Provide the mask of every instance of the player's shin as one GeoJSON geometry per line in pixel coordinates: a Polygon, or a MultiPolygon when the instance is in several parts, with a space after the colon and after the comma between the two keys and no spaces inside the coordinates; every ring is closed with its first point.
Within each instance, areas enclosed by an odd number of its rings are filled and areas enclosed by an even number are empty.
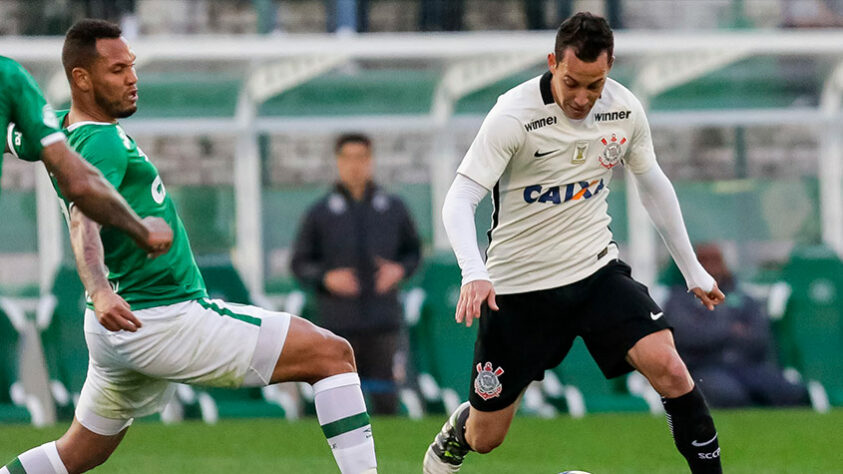
{"type": "Polygon", "coordinates": [[[23,453],[13,460],[8,464],[0,469],[0,474],[69,474],[61,460],[57,449],[55,441],[53,441],[32,449],[23,453]]]}
{"type": "Polygon", "coordinates": [[[340,470],[344,474],[374,473],[377,466],[371,426],[361,390],[359,376],[352,372],[327,377],[313,384],[315,405],[317,416],[340,470]]]}
{"type": "Polygon", "coordinates": [[[693,474],[718,474],[722,473],[720,457],[720,449],[717,437],[717,432],[701,391],[695,386],[691,392],[676,398],[662,398],[669,425],[679,452],[685,457],[693,474]]]}

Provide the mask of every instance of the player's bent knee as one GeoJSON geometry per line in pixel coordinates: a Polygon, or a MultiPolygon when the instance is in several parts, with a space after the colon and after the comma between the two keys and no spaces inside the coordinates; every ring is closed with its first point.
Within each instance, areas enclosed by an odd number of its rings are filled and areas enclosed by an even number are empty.
{"type": "Polygon", "coordinates": [[[328,349],[327,364],[329,366],[327,376],[334,375],[341,373],[351,372],[356,370],[355,364],[354,353],[351,345],[347,340],[331,333],[330,342],[328,349]]]}
{"type": "Polygon", "coordinates": [[[675,397],[685,394],[693,388],[693,383],[689,373],[683,361],[677,356],[667,358],[662,365],[657,369],[657,373],[651,379],[654,383],[654,387],[661,395],[669,397],[675,397]]]}
{"type": "Polygon", "coordinates": [[[313,359],[314,381],[327,377],[343,373],[356,371],[353,350],[349,342],[345,339],[336,335],[330,331],[320,328],[321,333],[320,342],[316,349],[317,353],[313,359]]]}
{"type": "Polygon", "coordinates": [[[673,384],[680,384],[688,378],[688,371],[683,361],[677,356],[670,358],[666,363],[663,369],[663,376],[673,384]]]}
{"type": "Polygon", "coordinates": [[[494,435],[483,434],[474,437],[467,435],[467,440],[474,451],[481,454],[485,454],[490,452],[502,444],[504,440],[504,435],[494,435]]]}

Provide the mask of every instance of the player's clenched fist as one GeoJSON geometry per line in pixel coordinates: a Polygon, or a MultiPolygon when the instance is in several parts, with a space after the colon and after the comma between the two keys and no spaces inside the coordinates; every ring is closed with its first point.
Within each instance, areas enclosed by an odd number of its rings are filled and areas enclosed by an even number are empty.
{"type": "Polygon", "coordinates": [[[495,300],[495,293],[494,288],[491,282],[486,280],[476,280],[465,284],[461,287],[459,300],[457,306],[455,317],[456,322],[460,324],[465,320],[466,327],[470,327],[475,319],[480,317],[482,304],[487,303],[490,309],[495,311],[499,310],[495,300]]]}
{"type": "Polygon", "coordinates": [[[147,231],[145,240],[137,242],[139,246],[148,252],[150,258],[155,258],[168,252],[172,244],[173,238],[173,233],[171,229],[164,219],[157,217],[145,217],[142,222],[147,231]]]}
{"type": "Polygon", "coordinates": [[[697,287],[692,289],[692,291],[696,297],[700,300],[700,302],[710,310],[713,310],[715,306],[723,302],[725,299],[724,293],[720,290],[715,282],[711,291],[707,292],[697,287]]]}

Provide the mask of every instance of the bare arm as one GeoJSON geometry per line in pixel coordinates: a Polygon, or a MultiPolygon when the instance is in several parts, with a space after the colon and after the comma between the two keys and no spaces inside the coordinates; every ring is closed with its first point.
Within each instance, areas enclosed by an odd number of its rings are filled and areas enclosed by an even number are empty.
{"type": "Polygon", "coordinates": [[[142,220],[131,208],[115,189],[109,184],[98,170],[68,148],[63,141],[44,147],[42,154],[42,159],[47,169],[56,179],[57,184],[65,198],[74,203],[83,212],[101,225],[117,227],[127,233],[138,245],[152,256],[156,256],[166,253],[172,244],[173,232],[161,218],[147,218],[142,220]]]}
{"type": "Polygon", "coordinates": [[[107,278],[107,270],[104,264],[104,252],[99,233],[100,226],[95,222],[83,214],[77,206],[72,206],[70,212],[71,217],[70,230],[71,244],[76,260],[78,273],[88,294],[92,299],[98,320],[105,328],[111,331],[118,331],[122,329],[132,332],[136,331],[141,325],[140,321],[133,315],[127,302],[114,292],[107,278]]]}

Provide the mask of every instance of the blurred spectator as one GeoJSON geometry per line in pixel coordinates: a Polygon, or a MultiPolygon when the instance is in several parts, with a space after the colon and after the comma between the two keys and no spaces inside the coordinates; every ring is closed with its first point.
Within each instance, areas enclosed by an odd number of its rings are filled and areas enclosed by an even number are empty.
{"type": "Polygon", "coordinates": [[[406,360],[402,308],[398,298],[398,285],[417,268],[420,258],[420,243],[415,226],[404,204],[398,197],[388,194],[372,181],[372,159],[370,138],[360,134],[345,134],[336,141],[335,151],[339,180],[332,191],[310,208],[298,232],[292,256],[292,271],[302,283],[317,290],[318,324],[348,339],[354,349],[357,365],[363,388],[372,402],[371,412],[379,414],[395,414],[398,408],[397,385],[404,381],[406,360]]]}
{"type": "Polygon", "coordinates": [[[369,0],[326,0],[327,24],[327,31],[340,33],[359,32],[364,32],[368,31],[368,22],[369,0]]]}
{"type": "Polygon", "coordinates": [[[465,8],[465,4],[464,0],[421,0],[420,4],[419,19],[419,31],[459,31],[463,29],[463,19],[465,8]]]}
{"type": "Polygon", "coordinates": [[[785,378],[773,355],[773,341],[768,318],[762,306],[740,289],[726,265],[719,247],[713,244],[705,244],[697,246],[697,255],[704,268],[716,279],[727,296],[724,304],[709,313],[684,287],[673,286],[664,309],[675,329],[676,347],[710,404],[716,407],[740,407],[754,405],[785,406],[806,404],[810,401],[806,388],[785,378]]]}
{"type": "Polygon", "coordinates": [[[783,7],[783,27],[808,28],[835,27],[839,27],[843,26],[843,0],[784,0],[783,7]]]}
{"type": "Polygon", "coordinates": [[[42,0],[28,0],[19,5],[22,27],[22,33],[29,35],[63,35],[68,28],[77,20],[83,18],[97,18],[120,23],[124,31],[124,35],[131,38],[137,36],[137,18],[135,14],[135,0],[69,0],[61,2],[42,0]]]}
{"type": "MultiPolygon", "coordinates": [[[[549,22],[546,17],[548,0],[523,0],[524,9],[526,20],[526,29],[531,30],[553,29],[557,28],[559,23],[573,14],[574,10],[574,0],[550,0],[555,8],[556,17],[549,22]]],[[[605,17],[613,29],[618,29],[623,28],[622,16],[623,16],[622,4],[621,0],[603,0],[603,5],[605,12],[605,17]]]]}

